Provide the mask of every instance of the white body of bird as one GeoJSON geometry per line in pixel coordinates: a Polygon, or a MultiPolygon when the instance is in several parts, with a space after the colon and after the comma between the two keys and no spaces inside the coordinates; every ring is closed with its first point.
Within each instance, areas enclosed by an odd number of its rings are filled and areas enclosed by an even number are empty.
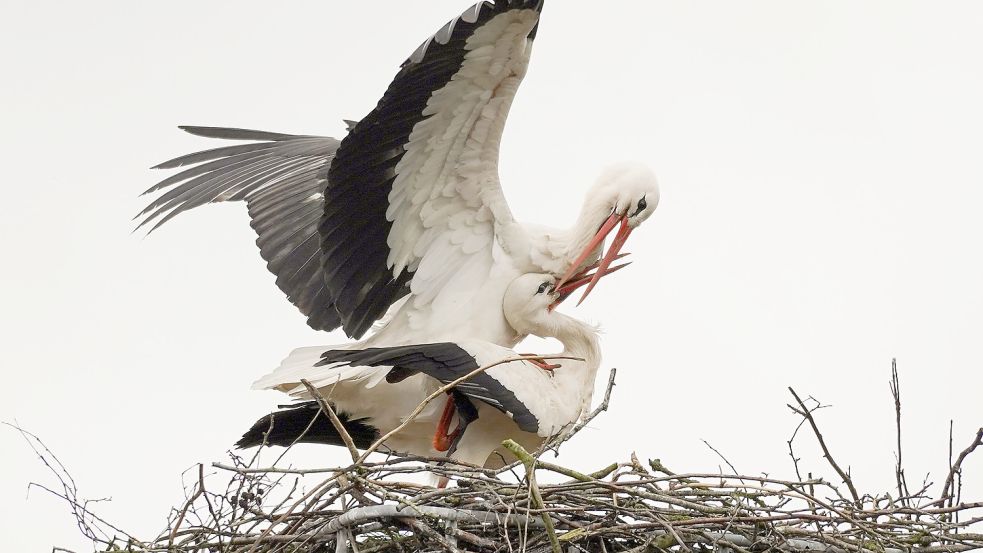
{"type": "MultiPolygon", "coordinates": [[[[528,361],[513,361],[490,368],[457,388],[476,406],[478,417],[466,427],[452,455],[454,459],[476,465],[497,464],[490,456],[509,437],[531,448],[575,423],[589,408],[600,358],[598,338],[594,327],[549,309],[557,296],[554,276],[527,273],[510,282],[500,311],[518,332],[556,338],[565,347],[559,356],[576,358],[557,361],[562,366],[549,372],[528,361]]],[[[359,366],[338,361],[318,366],[323,360],[341,352],[328,347],[302,348],[292,353],[279,368],[255,382],[254,388],[281,390],[298,399],[312,399],[300,380],[308,380],[340,413],[374,428],[383,435],[403,424],[414,409],[442,385],[475,369],[517,356],[513,350],[481,340],[468,339],[450,343],[363,350],[381,360],[387,355],[398,362],[373,366],[359,366]],[[397,382],[386,381],[395,364],[415,373],[397,382]],[[453,359],[442,353],[457,347],[462,354],[453,359]],[[416,351],[423,351],[429,359],[421,360],[416,351]]],[[[445,403],[441,398],[430,405],[384,444],[387,450],[430,457],[444,455],[434,447],[434,434],[445,403]]]]}

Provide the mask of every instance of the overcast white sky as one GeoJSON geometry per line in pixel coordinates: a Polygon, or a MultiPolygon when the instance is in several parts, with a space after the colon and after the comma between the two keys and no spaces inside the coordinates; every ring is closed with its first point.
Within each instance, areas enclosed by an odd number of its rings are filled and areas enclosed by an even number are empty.
{"type": "MultiPolygon", "coordinates": [[[[566,312],[603,324],[605,363],[621,370],[612,410],[565,448],[562,463],[593,470],[634,450],[678,470],[716,469],[719,460],[700,440],[709,440],[743,472],[793,475],[785,442],[797,422],[785,406],[789,384],[834,406],[819,417],[831,447],[866,492],[892,489],[893,415],[888,383],[891,357],[899,358],[909,479],[945,476],[950,418],[960,450],[983,422],[981,352],[983,329],[983,64],[983,5],[977,2],[841,1],[552,1],[547,3],[529,74],[513,109],[503,149],[502,180],[517,217],[571,223],[593,178],[607,162],[633,158],[649,162],[660,176],[664,198],[654,217],[628,243],[636,264],[600,287],[583,307],[566,312]]],[[[257,253],[242,205],[208,207],[180,217],[146,240],[130,234],[140,192],[162,177],[145,169],[164,159],[215,144],[176,131],[177,124],[223,125],[339,136],[343,118],[360,118],[372,107],[405,56],[470,0],[269,3],[256,1],[74,2],[4,0],[0,27],[2,199],[0,214],[3,385],[0,389],[0,420],[15,421],[43,437],[72,471],[85,497],[113,497],[100,513],[134,533],[153,535],[181,495],[179,473],[196,463],[217,460],[252,422],[283,398],[248,388],[294,347],[343,341],[343,336],[314,333],[281,295],[257,253]]],[[[86,549],[64,505],[27,487],[27,482],[51,480],[14,431],[0,427],[0,521],[7,550],[44,551],[55,545],[86,549]]],[[[798,447],[806,469],[831,477],[808,435],[798,447]]],[[[982,454],[966,466],[967,495],[983,498],[982,454]]],[[[327,464],[342,460],[338,453],[321,447],[296,462],[327,464]]]]}

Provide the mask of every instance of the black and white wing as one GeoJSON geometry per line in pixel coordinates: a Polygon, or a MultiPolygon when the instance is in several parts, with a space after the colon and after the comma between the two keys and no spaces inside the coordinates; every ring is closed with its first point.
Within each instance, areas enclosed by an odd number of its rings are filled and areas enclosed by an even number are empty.
{"type": "Polygon", "coordinates": [[[246,200],[262,253],[279,286],[306,316],[312,328],[330,330],[341,324],[349,336],[359,338],[399,299],[412,291],[421,309],[438,302],[444,290],[464,291],[489,270],[496,226],[513,222],[498,181],[498,148],[508,111],[527,66],[543,0],[500,0],[478,3],[440,29],[408,58],[374,111],[353,126],[341,144],[332,138],[290,135],[238,129],[184,127],[187,131],[203,136],[256,142],[194,153],[160,164],[158,168],[192,167],[162,181],[147,193],[164,191],[138,216],[158,226],[180,213],[207,203],[246,200]]]}
{"type": "MultiPolygon", "coordinates": [[[[329,291],[349,335],[360,335],[411,287],[416,309],[439,303],[443,291],[464,292],[489,272],[496,229],[514,222],[498,182],[498,147],[509,109],[527,67],[543,0],[501,0],[479,3],[448,23],[416,50],[405,63],[376,107],[353,128],[341,143],[329,171],[320,231],[324,253],[322,260],[329,291]]],[[[457,295],[452,303],[465,305],[468,298],[457,295]]]]}
{"type": "Polygon", "coordinates": [[[317,229],[323,210],[325,174],[340,142],[328,137],[294,135],[239,129],[189,126],[181,128],[194,135],[250,142],[185,155],[157,165],[156,169],[188,168],[163,180],[144,194],[163,192],[138,215],[141,226],[153,223],[151,231],[181,213],[205,204],[245,200],[261,254],[269,269],[276,277],[276,284],[308,319],[308,323],[313,329],[332,330],[341,325],[341,319],[326,289],[321,260],[320,240],[317,229]]]}
{"type": "MultiPolygon", "coordinates": [[[[456,343],[436,343],[383,348],[372,348],[361,350],[330,350],[322,354],[321,366],[340,364],[369,367],[387,366],[392,367],[385,378],[389,383],[397,382],[419,373],[425,374],[444,384],[448,384],[480,368],[476,358],[476,353],[456,343]]],[[[455,386],[456,390],[471,399],[483,402],[505,413],[525,432],[538,433],[543,429],[539,419],[544,415],[540,407],[543,399],[537,396],[541,390],[523,390],[506,375],[496,367],[478,374],[455,386]]],[[[524,371],[528,377],[527,382],[536,382],[539,370],[532,365],[522,362],[513,362],[513,369],[524,371]]]]}

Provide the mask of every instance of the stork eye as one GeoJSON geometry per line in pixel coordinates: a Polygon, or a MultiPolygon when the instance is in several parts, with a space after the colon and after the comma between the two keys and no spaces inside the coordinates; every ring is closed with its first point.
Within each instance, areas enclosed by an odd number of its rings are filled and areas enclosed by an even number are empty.
{"type": "Polygon", "coordinates": [[[638,202],[636,211],[630,216],[634,216],[637,215],[643,211],[647,208],[647,202],[645,197],[643,195],[643,198],[638,202]]]}
{"type": "Polygon", "coordinates": [[[551,287],[551,283],[547,281],[547,282],[542,283],[539,287],[536,294],[540,294],[545,292],[551,287]]]}

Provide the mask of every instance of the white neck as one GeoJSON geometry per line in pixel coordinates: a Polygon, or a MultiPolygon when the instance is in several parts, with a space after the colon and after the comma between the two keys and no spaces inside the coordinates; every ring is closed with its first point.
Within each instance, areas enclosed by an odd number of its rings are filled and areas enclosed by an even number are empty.
{"type": "Polygon", "coordinates": [[[548,317],[547,323],[550,327],[551,335],[561,342],[564,346],[565,352],[579,357],[583,357],[588,364],[600,364],[600,353],[599,342],[595,328],[579,320],[564,314],[554,311],[548,317]]]}
{"type": "Polygon", "coordinates": [[[578,256],[595,236],[599,228],[610,214],[610,207],[592,197],[588,196],[574,225],[557,236],[556,240],[562,243],[562,248],[566,264],[578,256]]]}
{"type": "Polygon", "coordinates": [[[610,208],[589,194],[573,226],[565,229],[560,229],[531,224],[514,222],[504,225],[496,226],[496,236],[501,246],[511,258],[520,272],[541,272],[561,274],[568,270],[570,262],[578,256],[596,234],[598,229],[610,214],[610,208]]]}
{"type": "Polygon", "coordinates": [[[552,337],[563,343],[564,349],[561,355],[580,358],[583,362],[568,360],[557,360],[564,367],[555,373],[557,377],[569,377],[570,382],[578,386],[586,386],[593,390],[593,382],[600,364],[601,356],[598,336],[595,328],[572,317],[553,311],[543,316],[529,329],[530,333],[543,337],[552,337]]]}

